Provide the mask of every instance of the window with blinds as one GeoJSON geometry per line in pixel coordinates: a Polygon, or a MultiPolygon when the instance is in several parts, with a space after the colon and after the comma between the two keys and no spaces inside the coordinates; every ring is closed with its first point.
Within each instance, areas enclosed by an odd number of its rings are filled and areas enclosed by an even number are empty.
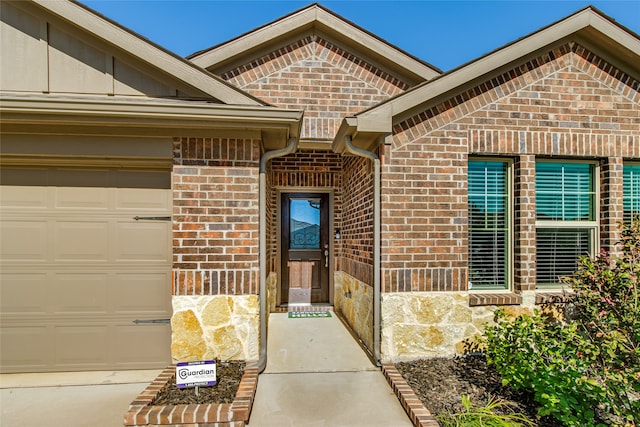
{"type": "Polygon", "coordinates": [[[640,164],[637,165],[633,164],[625,164],[623,170],[623,198],[624,220],[625,224],[631,224],[632,219],[640,215],[640,164]]]}
{"type": "Polygon", "coordinates": [[[502,161],[469,161],[468,176],[469,270],[469,288],[473,290],[492,290],[507,289],[509,285],[509,235],[510,231],[508,210],[509,202],[508,177],[509,163],[502,161]]]}
{"type": "Polygon", "coordinates": [[[539,287],[559,285],[561,276],[569,276],[577,269],[579,257],[593,254],[597,231],[596,210],[596,195],[594,183],[595,164],[589,163],[536,162],[536,269],[537,283],[539,287]]]}

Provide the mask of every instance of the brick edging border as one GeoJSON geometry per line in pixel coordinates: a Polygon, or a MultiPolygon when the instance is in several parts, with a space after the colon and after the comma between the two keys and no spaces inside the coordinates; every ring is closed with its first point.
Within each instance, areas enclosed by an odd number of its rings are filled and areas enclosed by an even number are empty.
{"type": "Polygon", "coordinates": [[[153,427],[168,426],[185,426],[193,427],[204,426],[227,427],[243,427],[248,422],[258,382],[258,368],[253,364],[246,366],[233,402],[229,404],[200,404],[166,405],[153,405],[156,396],[169,380],[175,376],[175,365],[171,365],[164,369],[153,382],[146,387],[131,403],[127,412],[124,416],[124,426],[128,427],[139,426],[153,427]]]}
{"type": "Polygon", "coordinates": [[[390,363],[383,363],[382,370],[384,375],[415,427],[441,427],[436,418],[424,406],[420,400],[396,368],[394,364],[390,363]]]}

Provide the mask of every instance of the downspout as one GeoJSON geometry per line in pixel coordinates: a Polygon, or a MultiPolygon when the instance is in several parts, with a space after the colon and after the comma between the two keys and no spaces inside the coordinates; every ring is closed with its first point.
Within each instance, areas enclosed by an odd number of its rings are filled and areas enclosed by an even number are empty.
{"type": "Polygon", "coordinates": [[[381,366],[381,335],[380,331],[381,327],[381,293],[380,286],[381,282],[380,277],[380,161],[378,156],[373,152],[355,147],[352,143],[351,136],[345,136],[344,141],[345,151],[354,155],[366,158],[371,159],[373,163],[373,175],[374,197],[373,201],[374,215],[374,239],[373,246],[374,280],[373,289],[374,293],[373,310],[374,332],[373,330],[374,340],[374,358],[378,366],[381,366]]]}
{"type": "Polygon", "coordinates": [[[267,202],[266,185],[266,166],[268,161],[274,158],[284,156],[293,153],[297,150],[299,138],[289,138],[288,145],[283,148],[266,152],[261,156],[259,172],[259,268],[259,313],[260,323],[258,373],[262,373],[266,367],[267,361],[267,291],[266,286],[267,258],[266,250],[267,246],[267,242],[266,235],[267,229],[266,206],[267,202]]]}

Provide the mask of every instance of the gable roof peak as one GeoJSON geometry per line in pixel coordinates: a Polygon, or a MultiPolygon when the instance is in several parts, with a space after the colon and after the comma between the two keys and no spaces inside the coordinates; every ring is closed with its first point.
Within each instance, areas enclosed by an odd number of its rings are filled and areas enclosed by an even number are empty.
{"type": "Polygon", "coordinates": [[[518,64],[535,57],[545,50],[564,44],[576,43],[601,56],[636,81],[640,81],[640,36],[617,22],[593,6],[588,6],[568,16],[429,81],[425,82],[359,113],[352,117],[345,118],[334,140],[334,147],[340,147],[342,137],[356,135],[352,142],[359,147],[369,147],[378,141],[381,135],[392,132],[392,125],[442,102],[503,72],[518,64]]]}
{"type": "Polygon", "coordinates": [[[341,16],[319,3],[315,2],[276,20],[223,43],[187,56],[194,63],[217,74],[226,71],[225,68],[245,60],[252,60],[256,56],[269,50],[279,48],[281,44],[303,35],[320,35],[351,49],[391,70],[395,70],[405,76],[416,84],[433,78],[441,74],[441,70],[434,66],[425,62],[397,47],[341,16]]]}

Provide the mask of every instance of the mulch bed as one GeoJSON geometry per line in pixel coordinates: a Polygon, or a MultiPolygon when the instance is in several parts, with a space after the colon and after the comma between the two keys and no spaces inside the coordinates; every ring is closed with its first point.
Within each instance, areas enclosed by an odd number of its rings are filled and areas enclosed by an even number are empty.
{"type": "MultiPolygon", "coordinates": [[[[464,356],[465,357],[424,359],[394,364],[397,369],[427,409],[436,417],[448,413],[458,413],[463,411],[461,400],[463,394],[469,397],[474,406],[484,407],[491,399],[498,399],[512,403],[504,409],[524,414],[539,427],[563,427],[560,423],[549,417],[536,419],[537,405],[530,393],[518,392],[502,385],[500,376],[493,367],[487,364],[484,356],[464,356]]],[[[231,403],[234,399],[245,368],[245,361],[217,361],[217,385],[212,387],[200,387],[197,396],[194,388],[178,389],[175,385],[175,379],[171,379],[158,394],[153,404],[158,405],[222,403],[231,403]]]]}
{"type": "Polygon", "coordinates": [[[216,361],[216,377],[217,385],[209,387],[199,387],[197,396],[195,388],[188,388],[180,389],[175,386],[175,377],[169,381],[158,394],[153,403],[155,405],[203,404],[216,403],[232,403],[236,395],[240,381],[244,373],[245,365],[245,361],[216,361]]]}
{"type": "Polygon", "coordinates": [[[448,413],[458,413],[463,411],[461,400],[462,394],[467,395],[474,406],[483,407],[493,398],[512,403],[506,409],[512,412],[520,412],[541,427],[559,427],[563,426],[552,418],[537,419],[536,414],[538,406],[530,393],[518,392],[507,387],[503,387],[500,376],[492,366],[488,365],[484,356],[463,356],[465,357],[447,358],[423,359],[395,364],[397,369],[427,409],[436,417],[448,413]]]}

